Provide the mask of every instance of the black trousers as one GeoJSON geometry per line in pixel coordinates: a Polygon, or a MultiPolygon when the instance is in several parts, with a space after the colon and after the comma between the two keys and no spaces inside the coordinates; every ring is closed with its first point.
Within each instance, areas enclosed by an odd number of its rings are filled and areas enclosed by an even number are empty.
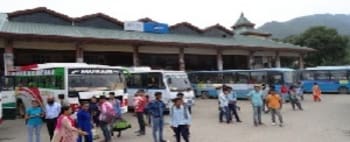
{"type": "Polygon", "coordinates": [[[49,134],[50,140],[51,141],[53,137],[55,128],[56,127],[57,119],[58,118],[54,118],[52,119],[46,119],[46,123],[49,134]]]}
{"type": "Polygon", "coordinates": [[[136,112],[136,114],[139,126],[140,133],[145,133],[145,126],[144,113],[142,112],[136,112]]]}
{"type": "MultiPolygon", "coordinates": [[[[232,115],[233,114],[237,122],[241,121],[237,112],[237,108],[236,103],[230,103],[229,105],[230,115],[232,115]]],[[[231,118],[232,120],[232,117],[231,118]]]]}
{"type": "Polygon", "coordinates": [[[189,129],[188,125],[179,125],[179,126],[174,128],[176,137],[176,142],[181,142],[181,135],[185,141],[185,142],[189,142],[189,129]]]}

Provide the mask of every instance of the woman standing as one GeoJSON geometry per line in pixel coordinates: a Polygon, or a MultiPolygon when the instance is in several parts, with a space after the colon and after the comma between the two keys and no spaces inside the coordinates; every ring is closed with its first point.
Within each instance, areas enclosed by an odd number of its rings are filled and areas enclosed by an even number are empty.
{"type": "Polygon", "coordinates": [[[68,106],[63,106],[62,109],[61,114],[57,120],[57,123],[52,141],[53,142],[76,142],[78,137],[78,135],[87,135],[87,133],[76,128],[75,125],[76,125],[74,119],[70,116],[72,113],[72,111],[70,107],[68,106]]]}
{"type": "Polygon", "coordinates": [[[42,108],[40,106],[38,101],[34,99],[32,101],[32,107],[27,110],[25,116],[28,133],[28,142],[33,142],[33,135],[35,135],[35,142],[40,142],[40,132],[43,122],[41,117],[43,117],[44,116],[42,108]]]}

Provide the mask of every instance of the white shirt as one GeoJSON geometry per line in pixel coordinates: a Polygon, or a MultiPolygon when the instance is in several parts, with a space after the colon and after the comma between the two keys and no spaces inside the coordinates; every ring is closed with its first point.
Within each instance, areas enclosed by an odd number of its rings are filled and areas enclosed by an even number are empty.
{"type": "Polygon", "coordinates": [[[223,92],[219,94],[219,103],[220,107],[227,107],[229,103],[229,101],[227,95],[226,96],[223,92]]]}
{"type": "Polygon", "coordinates": [[[46,112],[45,110],[46,114],[46,119],[53,119],[58,117],[61,111],[61,104],[56,102],[55,101],[52,105],[46,104],[45,108],[46,112]]]}
{"type": "Polygon", "coordinates": [[[191,121],[191,116],[187,108],[186,110],[185,107],[183,105],[179,108],[178,108],[175,106],[172,107],[171,114],[170,113],[171,121],[171,126],[176,127],[178,127],[180,125],[190,125],[191,121]]]}

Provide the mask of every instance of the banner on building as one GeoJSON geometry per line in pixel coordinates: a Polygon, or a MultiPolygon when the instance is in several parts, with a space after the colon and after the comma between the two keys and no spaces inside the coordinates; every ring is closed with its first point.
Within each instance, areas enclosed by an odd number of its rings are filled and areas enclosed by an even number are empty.
{"type": "Polygon", "coordinates": [[[133,21],[128,21],[124,22],[124,30],[127,31],[136,31],[143,32],[144,30],[144,24],[143,22],[133,21]]]}

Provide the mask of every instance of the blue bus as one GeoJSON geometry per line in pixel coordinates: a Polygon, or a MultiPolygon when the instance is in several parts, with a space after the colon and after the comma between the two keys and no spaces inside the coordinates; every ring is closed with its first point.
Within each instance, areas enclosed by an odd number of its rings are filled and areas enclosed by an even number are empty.
{"type": "Polygon", "coordinates": [[[247,98],[248,92],[252,90],[255,84],[266,84],[275,86],[276,90],[279,91],[283,83],[289,86],[296,82],[296,74],[295,70],[287,68],[271,68],[269,69],[242,70],[235,70],[213,71],[199,71],[189,72],[189,78],[195,91],[196,96],[200,96],[217,97],[219,92],[216,88],[224,84],[230,86],[237,92],[238,98],[247,98]]]}
{"type": "Polygon", "coordinates": [[[300,78],[303,84],[304,90],[304,92],[308,93],[312,92],[312,88],[314,83],[318,83],[319,86],[322,92],[327,93],[334,93],[345,94],[349,93],[350,85],[349,81],[350,77],[350,66],[317,66],[319,67],[307,68],[299,72],[300,78]]]}

